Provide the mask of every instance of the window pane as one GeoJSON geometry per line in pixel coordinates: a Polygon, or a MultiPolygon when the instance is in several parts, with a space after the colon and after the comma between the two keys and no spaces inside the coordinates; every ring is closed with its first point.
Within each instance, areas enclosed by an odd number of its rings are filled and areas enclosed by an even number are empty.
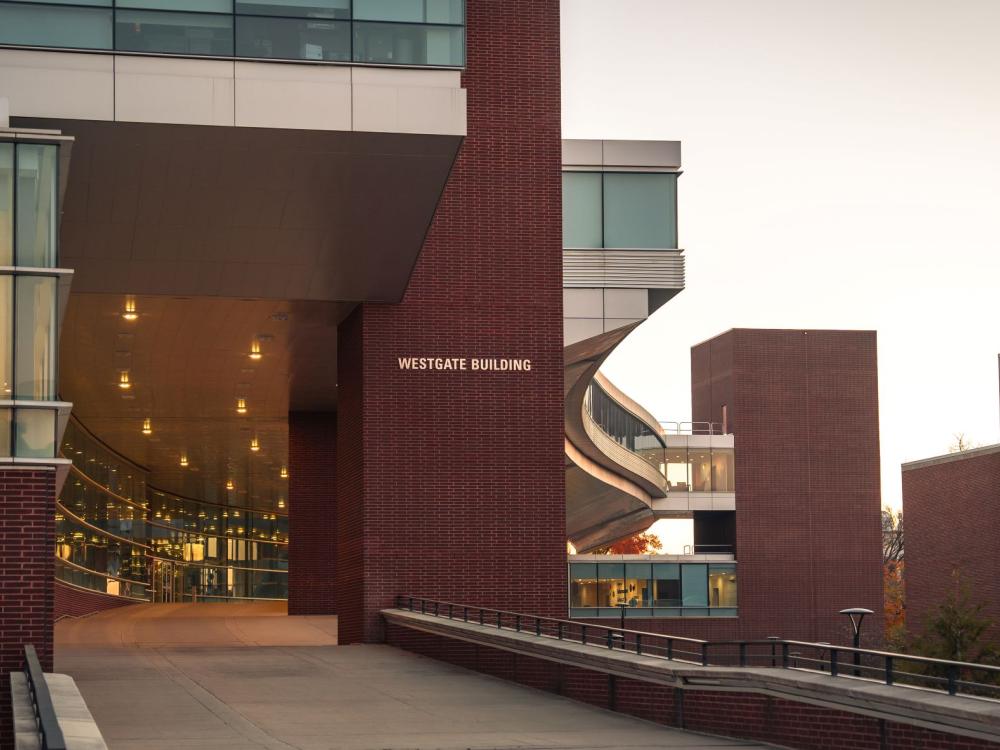
{"type": "Polygon", "coordinates": [[[15,352],[15,398],[42,400],[53,399],[55,394],[56,283],[57,279],[50,277],[21,276],[16,278],[15,298],[16,316],[16,328],[14,336],[15,352]]]}
{"type": "Polygon", "coordinates": [[[653,583],[654,587],[653,595],[654,599],[654,606],[661,607],[673,607],[681,605],[680,582],[680,565],[675,563],[657,563],[652,566],[653,583]]]}
{"type": "Polygon", "coordinates": [[[601,174],[597,173],[577,172],[564,172],[562,177],[563,199],[563,245],[567,248],[600,248],[603,244],[602,214],[601,212],[602,198],[601,174]]]}
{"type": "Polygon", "coordinates": [[[462,0],[354,0],[354,19],[420,23],[462,24],[464,20],[463,5],[462,0]]]}
{"type": "Polygon", "coordinates": [[[13,276],[7,275],[0,275],[0,399],[12,399],[14,377],[13,368],[14,326],[13,309],[13,276]]]}
{"type": "Polygon", "coordinates": [[[459,27],[425,26],[404,24],[372,23],[354,23],[354,61],[361,62],[412,65],[460,66],[464,64],[464,29],[459,27]]]}
{"type": "Polygon", "coordinates": [[[21,266],[44,267],[54,267],[56,258],[57,220],[57,194],[58,182],[57,173],[58,147],[54,145],[30,144],[17,144],[17,195],[16,264],[21,266]]]}
{"type": "Polygon", "coordinates": [[[15,429],[16,435],[15,456],[25,458],[50,458],[55,456],[55,422],[56,412],[52,409],[15,409],[15,429]]]}
{"type": "Polygon", "coordinates": [[[597,607],[597,564],[582,564],[576,563],[570,565],[570,597],[571,607],[597,607]]]}
{"type": "Polygon", "coordinates": [[[707,577],[707,565],[699,564],[686,564],[681,566],[682,576],[682,588],[683,606],[687,607],[694,606],[706,606],[708,602],[707,577]]]}
{"type": "Polygon", "coordinates": [[[598,567],[599,580],[598,585],[598,601],[600,607],[617,607],[624,599],[624,564],[618,563],[600,563],[598,567]]]}
{"type": "MultiPolygon", "coordinates": [[[[100,49],[112,49],[112,11],[98,8],[43,7],[2,3],[0,7],[0,43],[75,48],[100,49]]],[[[104,5],[104,1],[91,4],[104,5]]]]}
{"type": "Polygon", "coordinates": [[[13,455],[11,449],[12,409],[0,409],[0,456],[5,457],[10,457],[13,455]]]}
{"type": "Polygon", "coordinates": [[[236,55],[243,57],[346,61],[350,59],[350,39],[349,22],[317,21],[256,17],[236,17],[236,55]]]}
{"type": "Polygon", "coordinates": [[[711,469],[710,452],[708,448],[690,448],[689,453],[691,485],[691,490],[697,492],[710,492],[712,487],[711,478],[711,469]]]}
{"type": "Polygon", "coordinates": [[[709,577],[710,607],[737,607],[737,585],[736,568],[732,565],[710,565],[709,577]]]}
{"type": "Polygon", "coordinates": [[[233,13],[233,0],[117,0],[117,7],[122,8],[153,9],[157,10],[202,12],[233,13]]]}
{"type": "Polygon", "coordinates": [[[676,174],[609,173],[604,175],[604,234],[605,248],[677,248],[676,211],[676,174]]]}
{"type": "Polygon", "coordinates": [[[0,143],[0,265],[13,265],[13,165],[14,143],[0,143]]]}
{"type": "Polygon", "coordinates": [[[625,594],[628,606],[633,607],[650,607],[650,589],[651,567],[650,563],[627,563],[625,573],[625,594]]]}
{"type": "Polygon", "coordinates": [[[667,471],[666,475],[668,483],[668,490],[675,492],[687,492],[690,488],[689,468],[687,458],[687,450],[684,448],[670,448],[666,450],[667,462],[667,471]]]}
{"type": "Polygon", "coordinates": [[[191,14],[149,11],[119,11],[116,15],[116,49],[140,52],[156,52],[181,54],[229,56],[233,55],[232,17],[201,14],[191,14]]]}
{"type": "Polygon", "coordinates": [[[351,15],[350,10],[350,0],[236,0],[235,11],[239,14],[285,16],[309,18],[324,18],[349,19],[351,15]]]}
{"type": "Polygon", "coordinates": [[[711,452],[712,458],[712,478],[713,490],[719,492],[731,492],[735,491],[733,453],[732,449],[724,448],[713,448],[711,452]]]}

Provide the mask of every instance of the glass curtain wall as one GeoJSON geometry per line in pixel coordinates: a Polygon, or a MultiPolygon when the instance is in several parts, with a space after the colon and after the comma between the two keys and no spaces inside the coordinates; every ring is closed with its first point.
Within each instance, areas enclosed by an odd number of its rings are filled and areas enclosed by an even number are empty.
{"type": "Polygon", "coordinates": [[[158,601],[287,599],[287,515],[196,501],[150,487],[144,470],[129,463],[92,437],[82,426],[72,420],[66,430],[63,451],[74,463],[58,502],[60,528],[64,530],[57,542],[57,556],[72,566],[75,586],[94,581],[103,592],[105,581],[126,580],[149,587],[144,597],[158,601]],[[102,551],[106,547],[114,552],[122,544],[132,544],[128,576],[119,574],[124,556],[102,551]]]}
{"type": "Polygon", "coordinates": [[[672,249],[677,247],[677,173],[596,172],[568,171],[563,173],[563,206],[564,248],[573,249],[603,248],[610,249],[672,249]]]}
{"type": "Polygon", "coordinates": [[[0,2],[0,44],[98,50],[115,50],[151,54],[419,66],[462,67],[465,63],[465,0],[232,0],[46,0],[31,2],[12,2],[4,0],[0,2]]]}
{"type": "Polygon", "coordinates": [[[620,617],[623,606],[627,617],[733,617],[737,615],[737,575],[735,563],[636,562],[585,562],[569,564],[569,602],[571,617],[620,617]]]}
{"type": "Polygon", "coordinates": [[[59,277],[50,270],[56,266],[58,227],[58,144],[0,141],[0,264],[9,270],[0,271],[0,434],[0,458],[52,459],[56,453],[57,407],[36,403],[56,400],[58,318],[57,309],[57,292],[59,277]]]}

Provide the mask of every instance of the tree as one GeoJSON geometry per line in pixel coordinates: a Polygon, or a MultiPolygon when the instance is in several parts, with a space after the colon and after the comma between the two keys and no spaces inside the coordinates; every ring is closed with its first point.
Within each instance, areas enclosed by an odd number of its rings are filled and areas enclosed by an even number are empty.
{"type": "Polygon", "coordinates": [[[969,450],[980,447],[980,444],[974,442],[963,432],[953,434],[954,441],[948,448],[949,453],[963,452],[969,450]]]}
{"type": "Polygon", "coordinates": [[[984,637],[995,622],[984,614],[985,603],[973,600],[968,586],[961,578],[957,570],[952,573],[955,586],[942,604],[928,617],[924,634],[917,642],[918,651],[924,655],[942,659],[990,664],[1000,662],[1000,651],[996,644],[985,641],[984,637]]]}
{"type": "Polygon", "coordinates": [[[619,555],[638,554],[653,554],[662,550],[663,546],[661,541],[657,535],[648,533],[640,533],[628,538],[620,540],[610,545],[593,549],[590,553],[597,554],[615,554],[619,555]]]}
{"type": "Polygon", "coordinates": [[[904,561],[900,560],[883,565],[884,617],[885,643],[888,650],[905,650],[907,638],[905,626],[905,602],[903,578],[904,561]]]}
{"type": "Polygon", "coordinates": [[[882,511],[882,533],[883,565],[887,566],[903,561],[903,510],[896,512],[889,506],[885,506],[882,511]]]}

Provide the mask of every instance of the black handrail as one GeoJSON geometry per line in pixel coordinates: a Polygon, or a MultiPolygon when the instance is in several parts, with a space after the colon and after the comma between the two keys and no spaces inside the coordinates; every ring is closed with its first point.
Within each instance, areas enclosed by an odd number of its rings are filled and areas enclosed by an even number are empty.
{"type": "Polygon", "coordinates": [[[25,665],[24,669],[35,714],[42,750],[66,750],[66,743],[61,729],[58,722],[46,680],[34,646],[27,643],[24,648],[25,665]]]}
{"type": "Polygon", "coordinates": [[[506,621],[508,629],[518,633],[579,643],[587,646],[626,650],[643,656],[710,666],[766,667],[824,672],[834,677],[851,677],[876,681],[889,686],[913,687],[916,682],[944,689],[949,695],[964,693],[996,700],[1000,699],[1000,666],[963,662],[840,645],[774,638],[763,640],[728,640],[712,641],[640,631],[577,620],[566,620],[400,595],[396,597],[395,608],[467,622],[488,623],[493,629],[503,629],[506,621]],[[985,673],[992,682],[979,682],[961,679],[963,672],[985,673]],[[680,651],[676,644],[689,644],[689,651],[680,651]],[[911,670],[900,669],[901,664],[911,664],[911,670]],[[847,662],[845,655],[858,657],[847,662]],[[913,665],[926,671],[913,671],[913,665]],[[594,631],[604,631],[596,637],[594,631]],[[867,664],[860,663],[867,656],[867,664]]]}

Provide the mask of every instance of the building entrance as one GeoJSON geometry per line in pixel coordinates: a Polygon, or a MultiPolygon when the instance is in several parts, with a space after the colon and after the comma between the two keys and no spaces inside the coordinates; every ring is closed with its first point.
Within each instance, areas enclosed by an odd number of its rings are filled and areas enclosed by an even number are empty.
{"type": "Polygon", "coordinates": [[[170,603],[182,600],[182,594],[183,574],[172,561],[154,559],[151,579],[153,583],[153,602],[170,603]]]}

